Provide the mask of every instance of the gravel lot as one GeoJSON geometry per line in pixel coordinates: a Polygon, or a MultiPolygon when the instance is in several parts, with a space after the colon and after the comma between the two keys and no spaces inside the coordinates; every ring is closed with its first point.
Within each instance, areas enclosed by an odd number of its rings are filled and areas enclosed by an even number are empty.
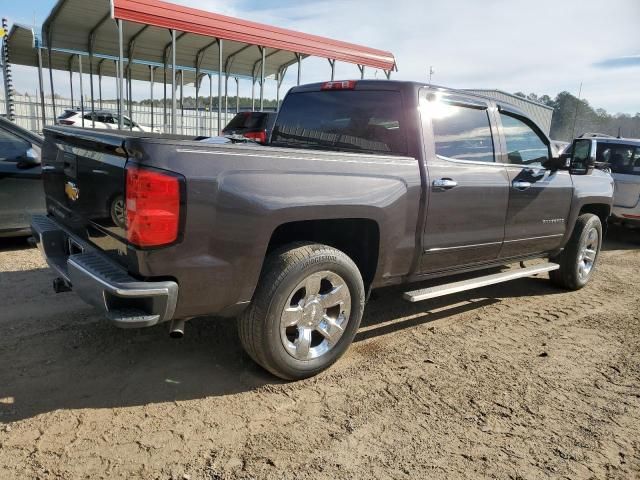
{"type": "Polygon", "coordinates": [[[594,281],[584,291],[568,293],[554,289],[545,278],[527,279],[420,304],[405,303],[396,288],[378,292],[366,310],[361,330],[348,354],[328,372],[310,380],[286,385],[257,368],[240,349],[234,322],[200,319],[188,324],[184,340],[170,340],[167,326],[128,332],[114,328],[71,293],[55,295],[50,286],[53,277],[37,251],[18,240],[0,242],[0,479],[72,479],[79,478],[208,479],[263,478],[320,479],[381,478],[640,479],[640,233],[614,229],[609,237],[594,281]]]}

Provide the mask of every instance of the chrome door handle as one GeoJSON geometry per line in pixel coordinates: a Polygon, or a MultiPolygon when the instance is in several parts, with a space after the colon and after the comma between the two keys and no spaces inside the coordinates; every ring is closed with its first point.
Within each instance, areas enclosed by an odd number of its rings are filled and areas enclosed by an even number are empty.
{"type": "Polygon", "coordinates": [[[440,189],[450,189],[455,187],[459,184],[457,182],[449,178],[439,178],[441,179],[437,179],[432,182],[433,187],[440,189]]]}
{"type": "Polygon", "coordinates": [[[513,187],[514,188],[518,190],[525,190],[531,187],[531,183],[530,182],[522,181],[515,181],[511,183],[513,187]]]}

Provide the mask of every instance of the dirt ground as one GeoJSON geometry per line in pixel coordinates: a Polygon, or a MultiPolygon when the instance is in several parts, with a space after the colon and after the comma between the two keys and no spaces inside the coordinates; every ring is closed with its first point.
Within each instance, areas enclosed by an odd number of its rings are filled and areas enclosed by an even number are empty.
{"type": "Polygon", "coordinates": [[[281,383],[253,364],[240,348],[234,322],[200,318],[188,325],[184,340],[169,339],[167,326],[133,331],[117,330],[71,293],[55,295],[51,288],[52,275],[36,251],[20,241],[0,242],[0,479],[140,478],[145,479],[343,479],[359,478],[640,479],[640,233],[617,230],[609,236],[594,282],[580,292],[567,293],[554,289],[545,278],[523,280],[420,304],[404,303],[397,288],[379,292],[369,305],[354,345],[331,370],[309,381],[281,383]]]}

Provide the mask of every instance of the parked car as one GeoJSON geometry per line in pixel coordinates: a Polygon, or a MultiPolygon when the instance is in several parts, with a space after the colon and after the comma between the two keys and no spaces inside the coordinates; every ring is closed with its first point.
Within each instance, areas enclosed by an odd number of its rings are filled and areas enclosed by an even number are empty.
{"type": "MultiPolygon", "coordinates": [[[[631,139],[615,137],[603,134],[587,133],[580,136],[591,140],[593,144],[592,148],[596,151],[596,166],[610,173],[615,181],[615,190],[611,221],[630,226],[640,227],[640,139],[631,139]]],[[[570,154],[571,148],[565,151],[570,154]]]]}
{"type": "Polygon", "coordinates": [[[240,136],[253,139],[259,143],[266,144],[278,114],[274,112],[241,112],[236,114],[223,130],[223,135],[240,136]]]}
{"type": "Polygon", "coordinates": [[[58,127],[47,128],[43,159],[49,215],[34,217],[32,228],[40,248],[59,277],[53,286],[60,292],[71,288],[120,327],[143,327],[169,321],[172,336],[182,336],[186,320],[195,316],[238,317],[239,339],[252,359],[277,376],[287,379],[307,378],[327,368],[343,354],[355,336],[371,289],[431,279],[438,285],[405,292],[404,299],[413,302],[547,272],[556,285],[573,290],[584,287],[593,275],[613,197],[613,178],[593,167],[596,154],[589,139],[576,139],[570,165],[551,153],[550,141],[527,115],[509,104],[468,93],[411,82],[364,80],[305,85],[291,89],[282,103],[268,146],[241,143],[218,145],[170,136],[147,138],[142,133],[89,131],[58,127]],[[106,199],[124,189],[126,225],[120,226],[99,211],[106,199]],[[94,196],[94,184],[108,178],[113,191],[94,196]],[[462,281],[451,277],[462,272],[473,276],[462,281]]]}
{"type": "MultiPolygon", "coordinates": [[[[118,113],[106,110],[100,110],[93,113],[90,111],[85,111],[84,117],[80,110],[67,109],[58,117],[56,123],[60,125],[102,129],[118,129],[119,123],[119,118],[118,113]]],[[[160,133],[160,129],[141,125],[133,121],[127,116],[123,114],[123,129],[141,132],[153,132],[160,133]]]]}
{"type": "Polygon", "coordinates": [[[0,237],[30,235],[31,231],[30,225],[32,214],[43,214],[45,210],[45,198],[41,178],[41,166],[40,161],[41,149],[44,138],[18,126],[4,117],[0,117],[0,237]]]}

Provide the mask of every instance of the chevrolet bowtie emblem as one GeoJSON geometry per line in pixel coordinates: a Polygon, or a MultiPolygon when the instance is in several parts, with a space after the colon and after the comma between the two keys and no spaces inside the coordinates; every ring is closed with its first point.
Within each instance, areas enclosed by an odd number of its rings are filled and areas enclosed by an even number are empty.
{"type": "Polygon", "coordinates": [[[68,181],[65,185],[65,193],[68,198],[74,202],[78,200],[79,196],[79,190],[77,186],[72,182],[68,181]]]}

